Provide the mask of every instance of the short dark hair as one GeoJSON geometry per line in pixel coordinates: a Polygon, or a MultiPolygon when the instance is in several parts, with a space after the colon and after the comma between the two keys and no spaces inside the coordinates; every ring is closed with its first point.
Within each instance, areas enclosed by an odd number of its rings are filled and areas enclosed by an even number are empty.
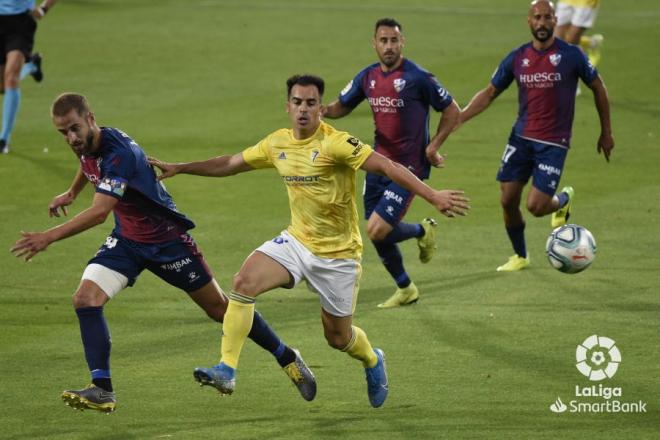
{"type": "Polygon", "coordinates": [[[391,27],[393,28],[398,27],[399,31],[402,32],[402,26],[398,21],[393,18],[380,18],[376,23],[374,31],[375,35],[378,29],[378,28],[382,26],[391,27]]]}
{"type": "Polygon", "coordinates": [[[287,79],[287,98],[289,98],[291,94],[292,87],[295,85],[306,86],[312,85],[316,86],[320,97],[322,97],[324,92],[324,80],[318,76],[307,74],[297,74],[287,79]]]}
{"type": "Polygon", "coordinates": [[[71,110],[75,110],[81,116],[86,116],[91,110],[88,102],[85,96],[75,93],[63,93],[56,98],[51,107],[51,116],[58,116],[62,117],[67,115],[71,110]]]}

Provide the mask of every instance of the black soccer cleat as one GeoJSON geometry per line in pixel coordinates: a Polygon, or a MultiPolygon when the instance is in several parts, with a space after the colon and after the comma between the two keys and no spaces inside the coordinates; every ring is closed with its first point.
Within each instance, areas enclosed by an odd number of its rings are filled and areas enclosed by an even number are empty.
{"type": "Polygon", "coordinates": [[[42,57],[40,53],[35,53],[30,57],[30,61],[35,65],[36,69],[35,71],[30,74],[34,79],[37,82],[41,82],[43,79],[43,72],[41,68],[42,61],[42,57]]]}

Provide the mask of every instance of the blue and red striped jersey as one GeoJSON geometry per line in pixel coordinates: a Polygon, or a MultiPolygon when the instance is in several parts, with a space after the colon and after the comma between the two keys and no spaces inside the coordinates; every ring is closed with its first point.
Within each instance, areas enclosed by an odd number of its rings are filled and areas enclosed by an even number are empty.
{"type": "Polygon", "coordinates": [[[134,241],[145,243],[159,243],[175,240],[184,232],[195,227],[194,223],[178,211],[170,195],[161,183],[157,181],[155,172],[149,163],[144,152],[138,144],[127,135],[118,129],[103,127],[101,131],[101,145],[97,156],[81,156],[80,160],[85,177],[95,186],[97,192],[120,199],[113,210],[115,221],[115,233],[134,241]]]}
{"type": "Polygon", "coordinates": [[[492,85],[500,91],[505,90],[515,79],[519,90],[519,108],[517,120],[513,129],[515,134],[521,137],[569,148],[574,114],[577,83],[579,78],[589,85],[598,75],[597,70],[591,65],[583,52],[577,47],[556,38],[554,42],[548,49],[541,51],[536,50],[531,42],[523,45],[509,53],[496,70],[491,80],[492,85]]]}
{"type": "Polygon", "coordinates": [[[374,149],[385,156],[406,166],[420,178],[428,178],[430,171],[430,166],[425,154],[425,148],[430,141],[429,130],[429,107],[433,107],[436,111],[443,111],[454,99],[433,75],[410,60],[405,59],[398,68],[389,72],[383,72],[379,63],[372,64],[359,72],[340,94],[339,101],[345,107],[354,108],[366,98],[372,108],[375,126],[375,134],[374,149]]]}

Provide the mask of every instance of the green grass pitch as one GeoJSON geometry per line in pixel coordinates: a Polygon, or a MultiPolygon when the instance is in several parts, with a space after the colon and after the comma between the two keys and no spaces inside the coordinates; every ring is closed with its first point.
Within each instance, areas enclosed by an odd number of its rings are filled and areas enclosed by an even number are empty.
{"type": "MultiPolygon", "coordinates": [[[[236,394],[225,399],[193,382],[192,368],[217,362],[220,332],[184,295],[147,273],[105,308],[113,339],[112,369],[119,403],[114,415],[73,412],[58,399],[62,389],[84,386],[88,380],[76,318],[69,301],[84,267],[113,226],[111,222],[54,245],[27,265],[7,252],[22,230],[43,230],[57,223],[46,215],[49,199],[69,187],[77,162],[49,120],[49,105],[58,93],[74,90],[88,95],[100,123],[121,128],[135,138],[148,153],[169,161],[195,160],[239,151],[286,124],[284,79],[293,73],[314,72],[326,78],[328,103],[360,69],[376,60],[370,41],[375,19],[392,15],[403,23],[407,44],[404,54],[436,74],[462,106],[488,81],[498,62],[512,49],[530,38],[525,18],[527,2],[510,0],[363,1],[243,0],[73,0],[60,2],[40,25],[36,49],[44,54],[45,81],[37,86],[29,77],[23,83],[23,100],[10,155],[0,157],[0,242],[6,251],[0,259],[0,439],[459,439],[657,438],[660,434],[660,279],[659,68],[660,8],[655,0],[628,2],[604,0],[595,30],[606,35],[600,71],[609,89],[616,146],[609,164],[594,151],[600,127],[589,90],[577,99],[573,144],[562,181],[577,188],[573,221],[590,229],[599,244],[594,266],[575,276],[553,271],[543,254],[550,220],[526,217],[531,267],[521,273],[501,274],[493,270],[512,253],[502,223],[495,172],[518,106],[514,85],[486,112],[461,128],[442,148],[449,155],[446,169],[432,172],[431,185],[465,189],[474,207],[466,219],[439,218],[439,254],[428,266],[418,263],[414,241],[402,244],[408,271],[421,289],[421,302],[408,308],[384,311],[375,307],[394,290],[370,243],[365,243],[364,272],[355,320],[387,354],[391,389],[387,403],[377,411],[369,407],[362,369],[357,362],[327,347],[322,334],[318,299],[303,288],[274,291],[258,299],[258,309],[285,340],[300,350],[317,375],[319,391],[314,403],[304,402],[270,356],[248,342],[242,355],[236,394]],[[622,389],[621,401],[647,401],[646,414],[554,413],[548,408],[559,396],[565,403],[575,398],[575,387],[592,385],[575,368],[575,347],[593,333],[615,339],[623,358],[617,374],[601,384],[622,389]]],[[[166,183],[181,210],[198,223],[193,233],[224,288],[249,252],[287,226],[286,192],[273,170],[220,180],[182,176],[166,183]]],[[[371,144],[373,130],[369,108],[364,103],[349,117],[332,123],[371,144]]],[[[417,199],[407,217],[412,221],[434,214],[430,206],[417,199]]],[[[92,192],[87,188],[72,209],[74,214],[90,204],[92,192]]]]}

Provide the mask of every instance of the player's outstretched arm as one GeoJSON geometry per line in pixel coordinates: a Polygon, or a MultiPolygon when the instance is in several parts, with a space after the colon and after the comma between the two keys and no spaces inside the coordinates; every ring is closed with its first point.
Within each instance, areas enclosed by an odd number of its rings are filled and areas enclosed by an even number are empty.
{"type": "Polygon", "coordinates": [[[322,115],[330,119],[335,119],[343,117],[349,114],[353,110],[352,108],[343,106],[339,100],[335,100],[335,101],[326,106],[323,107],[322,111],[322,115]]]}
{"type": "Polygon", "coordinates": [[[23,258],[28,261],[38,253],[47,249],[50,244],[54,242],[77,234],[104,222],[111,211],[119,201],[114,197],[99,193],[96,193],[93,200],[92,206],[81,212],[66,222],[43,232],[25,232],[21,231],[22,238],[18,240],[10,250],[16,257],[23,258]]]}
{"type": "Polygon", "coordinates": [[[459,122],[456,126],[456,129],[466,122],[482,112],[497,98],[501,92],[490,82],[487,87],[477,92],[467,105],[460,112],[459,122]]]}
{"type": "Polygon", "coordinates": [[[589,85],[594,95],[595,104],[599,115],[601,130],[597,145],[598,154],[602,152],[607,162],[614,147],[614,141],[611,128],[609,102],[607,90],[599,74],[589,85]]]}
{"type": "Polygon", "coordinates": [[[464,216],[470,208],[468,198],[464,196],[464,192],[456,190],[437,190],[429,186],[420,180],[403,165],[393,162],[377,152],[373,152],[362,165],[361,169],[373,173],[385,176],[415,194],[423,198],[429,203],[436,207],[437,210],[447,217],[464,216]]]}
{"type": "Polygon", "coordinates": [[[433,167],[442,168],[444,165],[444,157],[438,153],[440,148],[452,131],[454,131],[459,122],[460,114],[460,108],[454,99],[451,104],[446,107],[442,112],[442,114],[436,133],[427,146],[425,152],[427,158],[433,167]]]}
{"type": "Polygon", "coordinates": [[[68,215],[66,206],[70,206],[88,182],[80,166],[71,185],[67,191],[54,197],[51,201],[48,207],[50,217],[60,217],[60,209],[63,215],[68,215]]]}
{"type": "Polygon", "coordinates": [[[188,174],[211,177],[224,177],[255,169],[244,161],[242,153],[232,155],[219,156],[203,161],[183,163],[167,163],[153,157],[147,158],[150,164],[160,169],[162,173],[158,176],[158,180],[172,177],[178,174],[188,174]]]}

